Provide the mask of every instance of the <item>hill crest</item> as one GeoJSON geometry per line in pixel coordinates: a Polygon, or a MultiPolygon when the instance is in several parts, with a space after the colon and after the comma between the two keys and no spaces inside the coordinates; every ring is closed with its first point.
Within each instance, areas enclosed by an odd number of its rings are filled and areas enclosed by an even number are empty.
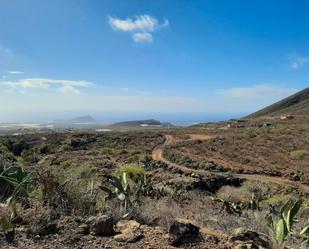
{"type": "Polygon", "coordinates": [[[245,117],[246,118],[257,118],[269,116],[275,116],[288,114],[293,115],[309,115],[309,87],[308,87],[303,90],[296,93],[284,99],[264,108],[245,117]]]}

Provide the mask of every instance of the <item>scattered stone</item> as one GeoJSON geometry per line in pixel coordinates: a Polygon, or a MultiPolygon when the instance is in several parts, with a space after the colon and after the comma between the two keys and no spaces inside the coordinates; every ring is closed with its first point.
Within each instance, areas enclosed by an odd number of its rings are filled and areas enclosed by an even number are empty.
{"type": "Polygon", "coordinates": [[[216,236],[212,235],[207,235],[205,236],[204,237],[204,241],[209,242],[214,244],[218,244],[220,241],[216,236]]]}
{"type": "Polygon", "coordinates": [[[294,181],[300,181],[303,175],[303,172],[302,172],[298,170],[297,171],[293,171],[286,174],[285,173],[285,177],[286,177],[291,180],[294,181]]]}
{"type": "Polygon", "coordinates": [[[43,223],[39,225],[31,228],[28,232],[31,234],[37,236],[35,237],[46,236],[50,234],[54,234],[58,232],[58,228],[56,223],[51,223],[45,224],[43,223]]]}
{"type": "Polygon", "coordinates": [[[77,233],[85,235],[88,235],[90,231],[89,231],[90,229],[88,225],[87,224],[83,224],[79,226],[77,230],[77,233]]]}
{"type": "Polygon", "coordinates": [[[140,228],[141,224],[134,220],[121,220],[116,224],[115,228],[116,232],[125,233],[131,233],[136,231],[140,228]]]}
{"type": "Polygon", "coordinates": [[[137,231],[133,233],[124,233],[118,234],[114,236],[114,239],[119,242],[132,243],[134,243],[138,241],[144,237],[141,231],[137,231]]]}
{"type": "Polygon", "coordinates": [[[246,230],[243,228],[239,228],[235,230],[233,235],[229,238],[228,242],[234,245],[234,249],[261,249],[269,249],[271,248],[269,242],[266,241],[260,237],[260,235],[256,232],[248,230],[246,230]]]}
{"type": "Polygon", "coordinates": [[[113,225],[114,227],[114,221],[112,217],[106,215],[102,215],[100,216],[94,216],[89,218],[86,222],[86,223],[89,227],[89,229],[90,233],[95,235],[104,236],[114,235],[114,230],[113,225]]]}
{"type": "Polygon", "coordinates": [[[138,241],[144,237],[142,232],[141,231],[140,227],[141,227],[140,223],[137,222],[133,220],[121,220],[116,224],[115,228],[116,232],[119,232],[120,234],[115,235],[114,238],[116,241],[121,242],[129,243],[133,243],[138,241]]]}
{"type": "Polygon", "coordinates": [[[233,249],[247,249],[247,247],[246,246],[242,244],[240,244],[236,245],[233,249]]]}
{"type": "Polygon", "coordinates": [[[170,239],[170,244],[174,246],[178,246],[183,244],[187,244],[194,243],[201,241],[202,237],[199,231],[199,227],[193,224],[189,221],[181,219],[176,219],[172,224],[170,227],[169,231],[170,239]]]}

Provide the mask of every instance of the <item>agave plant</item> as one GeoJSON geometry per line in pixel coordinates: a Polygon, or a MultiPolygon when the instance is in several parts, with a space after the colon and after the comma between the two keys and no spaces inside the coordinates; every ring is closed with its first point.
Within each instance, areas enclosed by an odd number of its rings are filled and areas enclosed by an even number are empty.
{"type": "Polygon", "coordinates": [[[21,167],[13,166],[6,167],[2,164],[0,164],[0,190],[1,194],[0,199],[6,200],[6,204],[1,204],[0,209],[1,207],[0,218],[0,225],[5,234],[6,239],[8,242],[12,242],[14,238],[14,225],[11,220],[16,216],[16,197],[22,194],[27,195],[27,189],[28,185],[33,178],[33,173],[25,172],[21,167]],[[3,211],[8,209],[10,207],[12,211],[11,215],[7,214],[7,212],[3,211]]]}
{"type": "MultiPolygon", "coordinates": [[[[302,204],[302,200],[299,200],[295,202],[291,201],[286,202],[284,206],[281,209],[280,214],[280,218],[275,223],[274,221],[272,217],[273,216],[266,216],[268,224],[273,231],[274,235],[275,242],[281,247],[284,248],[284,244],[288,236],[296,233],[293,230],[293,226],[296,221],[296,216],[299,211],[302,204]]],[[[309,225],[308,225],[302,229],[301,230],[298,234],[300,235],[304,235],[309,233],[309,225]]]]}
{"type": "Polygon", "coordinates": [[[27,189],[28,185],[33,179],[34,174],[25,171],[20,167],[16,166],[12,166],[6,167],[4,165],[0,164],[0,183],[1,199],[6,199],[10,197],[14,197],[14,198],[19,194],[27,194],[27,189]]]}
{"type": "Polygon", "coordinates": [[[114,190],[111,189],[105,186],[99,186],[101,190],[106,191],[104,192],[108,193],[108,197],[111,198],[117,197],[117,199],[121,201],[123,204],[125,212],[127,213],[129,208],[132,204],[130,200],[131,193],[127,178],[127,174],[124,172],[121,176],[117,177],[118,176],[112,176],[109,180],[111,184],[114,188],[114,190]]]}

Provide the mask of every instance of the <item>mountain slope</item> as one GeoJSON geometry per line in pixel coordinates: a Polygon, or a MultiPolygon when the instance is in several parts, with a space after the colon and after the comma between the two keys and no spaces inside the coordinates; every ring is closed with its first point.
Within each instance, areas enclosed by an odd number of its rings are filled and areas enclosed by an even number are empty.
{"type": "Polygon", "coordinates": [[[309,115],[309,87],[288,97],[280,101],[260,110],[244,118],[256,118],[268,116],[275,116],[284,114],[301,115],[309,115]]]}

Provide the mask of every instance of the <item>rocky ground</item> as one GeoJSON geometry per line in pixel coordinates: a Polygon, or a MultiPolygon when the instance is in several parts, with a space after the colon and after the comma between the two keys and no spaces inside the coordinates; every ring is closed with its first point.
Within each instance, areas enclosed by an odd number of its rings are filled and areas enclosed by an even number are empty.
{"type": "MultiPolygon", "coordinates": [[[[58,134],[36,134],[0,137],[0,159],[8,164],[21,165],[26,169],[37,174],[32,191],[23,199],[17,199],[18,203],[15,210],[18,216],[13,217],[15,227],[13,240],[0,229],[0,248],[156,248],[214,248],[223,249],[270,248],[273,240],[266,218],[270,213],[277,220],[280,216],[280,208],[288,200],[303,200],[303,205],[298,215],[297,229],[305,226],[309,216],[308,204],[308,158],[299,160],[290,158],[290,152],[301,149],[308,150],[308,127],[305,123],[298,127],[288,124],[289,129],[280,126],[270,130],[256,130],[252,131],[233,129],[229,130],[215,129],[210,130],[206,127],[180,129],[99,134],[94,133],[58,134]],[[142,179],[131,183],[132,191],[137,197],[127,215],[119,211],[124,204],[110,199],[100,187],[111,187],[110,180],[122,166],[134,164],[133,171],[142,168],[142,179]],[[283,161],[283,167],[277,166],[283,161]]],[[[306,237],[289,236],[286,242],[288,247],[302,249],[309,248],[306,237]]]]}
{"type": "Polygon", "coordinates": [[[201,228],[186,220],[176,219],[171,225],[168,232],[159,227],[152,227],[141,224],[133,220],[120,220],[115,224],[111,217],[104,216],[89,217],[84,223],[78,220],[73,220],[69,217],[55,223],[44,226],[38,227],[34,230],[28,231],[22,228],[16,229],[16,238],[14,242],[10,244],[1,242],[0,247],[9,249],[18,248],[40,249],[43,248],[53,249],[68,248],[74,248],[78,249],[87,248],[166,248],[198,248],[211,249],[216,248],[221,249],[238,248],[269,248],[269,244],[258,234],[254,232],[240,229],[236,230],[233,235],[228,238],[222,234],[215,235],[211,232],[201,228]]]}

